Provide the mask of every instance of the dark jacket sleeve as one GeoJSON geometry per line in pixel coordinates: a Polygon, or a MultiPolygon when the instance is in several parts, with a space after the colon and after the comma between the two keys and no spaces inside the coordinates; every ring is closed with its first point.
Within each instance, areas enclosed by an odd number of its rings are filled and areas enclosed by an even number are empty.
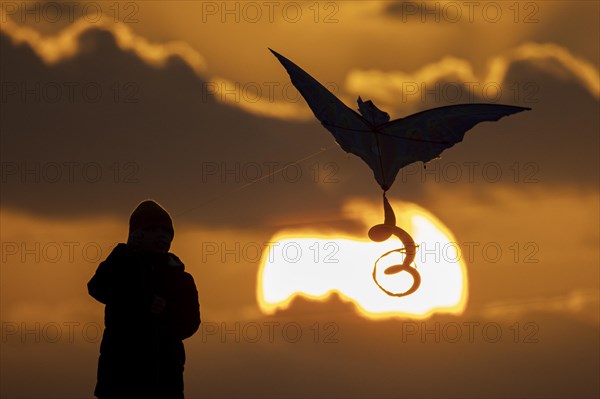
{"type": "Polygon", "coordinates": [[[181,278],[180,295],[179,300],[175,307],[171,309],[172,325],[172,333],[179,339],[183,340],[193,335],[198,329],[201,323],[200,314],[200,307],[197,289],[193,278],[188,272],[181,272],[181,278]]]}
{"type": "Polygon", "coordinates": [[[89,294],[101,303],[106,304],[110,302],[115,292],[115,284],[118,280],[116,275],[117,262],[118,258],[126,251],[126,244],[119,243],[113,250],[106,260],[101,262],[94,275],[88,283],[87,285],[89,294]]]}

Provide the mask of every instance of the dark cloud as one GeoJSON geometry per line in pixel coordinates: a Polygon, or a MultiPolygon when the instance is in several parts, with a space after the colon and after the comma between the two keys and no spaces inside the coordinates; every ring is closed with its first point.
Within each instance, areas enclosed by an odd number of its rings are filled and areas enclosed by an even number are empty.
{"type": "MultiPolygon", "coordinates": [[[[425,181],[429,183],[444,184],[450,187],[465,183],[476,189],[484,189],[496,184],[506,184],[519,187],[531,187],[532,183],[554,187],[558,185],[580,188],[594,186],[598,180],[600,142],[598,134],[600,127],[597,111],[598,101],[561,66],[553,65],[561,71],[560,79],[532,62],[517,62],[512,64],[501,87],[503,95],[492,102],[525,106],[533,109],[503,119],[494,123],[482,123],[466,133],[464,141],[441,155],[441,159],[428,163],[429,174],[410,166],[399,175],[409,181],[425,181]],[[469,183],[469,173],[473,173],[473,181],[482,185],[469,183]],[[456,165],[460,166],[461,177],[457,179],[456,165]]],[[[474,102],[490,102],[490,97],[474,96],[474,102]]],[[[434,106],[443,106],[451,103],[441,101],[434,106]]],[[[445,92],[442,85],[440,92],[445,92]]]]}
{"type": "MultiPolygon", "coordinates": [[[[335,166],[329,169],[326,163],[344,159],[334,149],[238,191],[234,191],[260,176],[264,176],[311,154],[319,153],[321,148],[335,146],[332,138],[322,132],[316,123],[293,123],[256,117],[226,104],[218,103],[207,91],[206,83],[178,58],[172,57],[163,68],[148,66],[132,53],[118,49],[110,32],[92,29],[80,37],[80,53],[51,67],[43,64],[27,46],[14,46],[2,35],[3,62],[2,68],[4,104],[2,113],[3,205],[51,215],[97,214],[127,211],[144,197],[154,197],[166,204],[174,214],[196,208],[185,216],[206,223],[240,224],[256,223],[266,217],[276,219],[293,209],[299,212],[334,210],[342,199],[319,189],[317,182],[334,185],[326,180],[332,172],[337,180],[338,168],[348,175],[353,172],[335,166]],[[20,173],[27,168],[40,169],[28,175],[20,173]],[[96,179],[98,168],[103,177],[96,179]],[[24,99],[19,96],[28,89],[24,99]],[[329,152],[337,158],[328,159],[329,152]],[[95,101],[98,91],[103,94],[95,101]]],[[[353,184],[350,189],[360,193],[360,187],[353,184]]]]}
{"type": "MultiPolygon", "coordinates": [[[[316,121],[305,123],[277,120],[249,114],[233,104],[219,102],[208,92],[206,82],[178,57],[171,57],[163,67],[149,66],[134,53],[119,48],[110,32],[93,28],[79,36],[79,53],[50,66],[43,63],[27,45],[14,45],[5,34],[1,35],[2,110],[1,114],[2,206],[46,215],[67,216],[110,214],[125,217],[142,198],[151,197],[163,203],[174,215],[195,223],[236,226],[276,226],[300,222],[304,217],[347,228],[351,226],[337,216],[342,202],[351,195],[379,199],[380,191],[370,170],[355,156],[344,153],[316,121]],[[252,180],[309,156],[314,156],[251,185],[252,180]]],[[[522,175],[528,173],[543,184],[595,185],[598,178],[598,134],[597,102],[576,82],[558,79],[527,62],[512,65],[504,86],[515,84],[523,91],[517,99],[514,93],[503,93],[503,103],[521,103],[525,95],[533,111],[509,117],[499,122],[479,125],[466,135],[466,140],[443,155],[443,159],[431,162],[425,179],[414,177],[421,166],[401,172],[391,193],[407,200],[418,200],[426,184],[468,185],[466,162],[479,163],[478,174],[486,163],[494,162],[500,165],[502,176],[498,183],[515,184],[510,167],[516,167],[522,175]],[[445,176],[455,164],[461,165],[463,177],[459,182],[445,176]],[[522,86],[529,82],[533,89],[522,86]]],[[[474,185],[481,190],[487,185],[474,185]]]]}

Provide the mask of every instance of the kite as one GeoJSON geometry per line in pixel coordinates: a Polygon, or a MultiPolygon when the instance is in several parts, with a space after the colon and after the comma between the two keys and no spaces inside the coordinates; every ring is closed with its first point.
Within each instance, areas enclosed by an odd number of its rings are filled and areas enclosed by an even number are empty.
{"type": "Polygon", "coordinates": [[[393,234],[403,242],[405,247],[394,251],[406,254],[402,265],[389,266],[383,273],[394,274],[403,271],[409,272],[413,278],[413,286],[405,292],[395,293],[384,289],[378,282],[376,278],[377,260],[373,272],[373,278],[378,286],[390,296],[406,296],[416,291],[420,284],[420,275],[411,265],[415,257],[416,245],[408,233],[395,225],[395,216],[386,196],[401,168],[418,161],[425,163],[439,157],[443,151],[462,141],[466,132],[482,121],[497,121],[502,117],[531,109],[526,107],[496,104],[459,104],[430,109],[402,118],[390,121],[389,114],[377,108],[371,100],[365,101],[358,97],[358,112],[351,109],[315,79],[291,61],[273,50],[269,49],[287,71],[293,84],[305,100],[315,116],[332,135],[343,150],[358,156],[370,167],[377,182],[383,191],[385,222],[370,228],[369,237],[374,241],[384,241],[393,234]]]}

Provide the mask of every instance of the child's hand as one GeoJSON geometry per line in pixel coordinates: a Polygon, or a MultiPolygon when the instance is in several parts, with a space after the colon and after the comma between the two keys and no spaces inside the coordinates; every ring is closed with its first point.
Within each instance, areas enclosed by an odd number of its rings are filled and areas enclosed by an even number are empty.
{"type": "Polygon", "coordinates": [[[151,312],[154,314],[159,315],[163,313],[166,306],[165,299],[156,295],[155,294],[153,302],[151,306],[151,312]]]}

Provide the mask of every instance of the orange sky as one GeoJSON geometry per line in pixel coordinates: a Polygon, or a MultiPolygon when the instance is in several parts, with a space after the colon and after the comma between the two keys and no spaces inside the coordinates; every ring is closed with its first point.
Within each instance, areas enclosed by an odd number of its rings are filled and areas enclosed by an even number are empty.
{"type": "Polygon", "coordinates": [[[186,344],[186,397],[597,397],[599,393],[599,288],[598,103],[600,95],[598,2],[481,2],[470,19],[467,2],[369,2],[276,3],[271,20],[265,4],[228,2],[232,13],[224,13],[221,2],[138,2],[62,4],[59,18],[54,18],[58,3],[27,3],[31,13],[21,14],[22,2],[3,2],[0,15],[1,141],[2,170],[0,304],[2,327],[0,397],[92,397],[99,344],[95,334],[103,321],[103,307],[88,296],[85,284],[116,243],[126,240],[128,215],[140,200],[152,196],[172,213],[176,232],[172,248],[197,281],[204,325],[186,344]],[[463,249],[475,248],[466,261],[470,297],[463,315],[435,315],[426,320],[398,319],[372,321],[360,316],[351,305],[334,296],[323,302],[296,300],[288,309],[269,316],[262,314],[255,298],[259,260],[242,249],[267,242],[279,232],[311,230],[366,238],[368,228],[347,207],[362,202],[379,210],[381,197],[371,171],[360,159],[341,150],[288,85],[289,77],[266,48],[276,49],[332,88],[353,109],[357,95],[372,100],[394,118],[425,109],[460,102],[497,102],[532,107],[532,111],[475,127],[459,144],[423,170],[419,164],[401,171],[388,195],[394,203],[412,202],[432,213],[450,230],[463,249]],[[248,186],[256,169],[263,175],[296,161],[297,179],[283,172],[248,186]],[[497,258],[482,250],[491,246],[502,251],[497,258]],[[299,326],[302,334],[296,343],[289,333],[299,326]],[[501,89],[497,99],[481,88],[501,89]],[[268,338],[268,325],[275,326],[273,341],[268,338]],[[102,19],[91,12],[101,3],[102,19]],[[226,334],[237,325],[240,335],[226,334]],[[256,325],[262,335],[253,341],[256,325]]]}

